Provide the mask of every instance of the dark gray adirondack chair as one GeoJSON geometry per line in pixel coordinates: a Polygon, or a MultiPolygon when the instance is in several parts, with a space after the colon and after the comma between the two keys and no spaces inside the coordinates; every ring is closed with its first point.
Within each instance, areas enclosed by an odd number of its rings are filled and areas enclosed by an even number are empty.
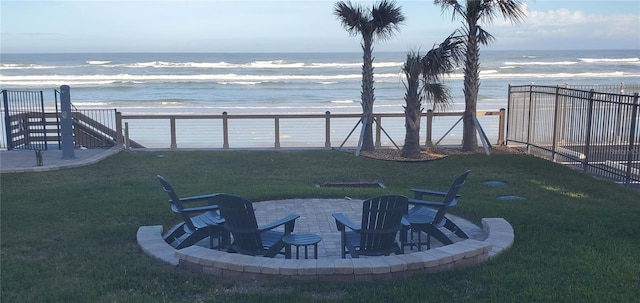
{"type": "Polygon", "coordinates": [[[399,254],[403,251],[401,245],[395,240],[398,233],[403,227],[401,220],[403,215],[407,213],[408,205],[408,201],[407,197],[396,195],[387,195],[370,199],[363,201],[361,226],[358,226],[341,213],[336,213],[332,215],[335,219],[337,228],[341,234],[341,257],[345,259],[348,252],[352,258],[357,258],[361,255],[373,256],[388,255],[392,253],[399,254]]]}
{"type": "Polygon", "coordinates": [[[175,226],[164,235],[164,240],[177,249],[179,249],[193,245],[208,237],[210,240],[210,247],[214,248],[213,239],[218,238],[218,244],[223,245],[225,241],[224,231],[222,225],[225,221],[218,213],[218,206],[212,203],[211,199],[219,194],[211,194],[179,198],[173,187],[164,177],[158,175],[156,176],[162,185],[163,189],[169,196],[170,207],[173,212],[180,215],[183,221],[182,223],[175,226]],[[199,203],[203,203],[207,200],[209,205],[188,208],[183,205],[192,202],[199,203]]]}
{"type": "MultiPolygon", "coordinates": [[[[295,225],[295,221],[300,215],[291,214],[280,219],[262,226],[258,226],[252,202],[243,198],[226,194],[221,194],[215,197],[214,201],[220,208],[220,213],[225,220],[224,227],[233,236],[233,240],[228,249],[229,252],[235,252],[252,256],[261,255],[267,257],[273,257],[282,252],[285,245],[282,239],[285,235],[289,235],[293,232],[295,225]],[[273,230],[282,226],[283,226],[285,231],[273,230]]],[[[289,250],[288,245],[285,249],[289,250]]]]}
{"type": "Polygon", "coordinates": [[[409,200],[409,204],[414,205],[404,217],[405,221],[409,223],[412,231],[411,235],[413,239],[413,232],[418,232],[418,242],[411,242],[420,249],[422,244],[426,244],[428,250],[432,244],[430,242],[432,236],[445,245],[453,244],[453,242],[440,228],[446,228],[452,233],[461,238],[468,238],[468,235],[452,221],[446,217],[447,210],[456,205],[459,197],[458,193],[460,189],[464,184],[466,179],[471,171],[467,170],[461,174],[455,179],[447,192],[443,192],[425,189],[410,189],[414,192],[415,198],[409,200]],[[424,199],[424,196],[439,197],[442,201],[429,201],[424,199]],[[427,237],[426,243],[421,241],[421,232],[426,233],[427,237]]]}

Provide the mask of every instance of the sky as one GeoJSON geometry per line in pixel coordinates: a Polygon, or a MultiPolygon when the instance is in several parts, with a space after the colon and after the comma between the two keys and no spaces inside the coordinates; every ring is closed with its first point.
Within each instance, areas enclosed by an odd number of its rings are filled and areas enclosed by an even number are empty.
{"type": "MultiPolygon", "coordinates": [[[[360,36],[350,36],[333,13],[336,1],[291,0],[287,1],[221,1],[211,0],[189,1],[117,1],[66,1],[0,0],[0,53],[67,53],[90,52],[360,52],[360,36]]],[[[495,37],[495,42],[483,49],[502,50],[611,49],[640,49],[640,0],[595,1],[591,0],[538,0],[526,2],[527,16],[523,23],[515,25],[499,17],[483,27],[495,37]]],[[[396,5],[400,6],[406,19],[399,32],[391,39],[374,42],[375,51],[424,51],[441,41],[461,25],[460,20],[453,20],[449,11],[444,12],[430,0],[397,1],[396,5]]],[[[351,1],[367,8],[372,7],[376,1],[351,1]]]]}

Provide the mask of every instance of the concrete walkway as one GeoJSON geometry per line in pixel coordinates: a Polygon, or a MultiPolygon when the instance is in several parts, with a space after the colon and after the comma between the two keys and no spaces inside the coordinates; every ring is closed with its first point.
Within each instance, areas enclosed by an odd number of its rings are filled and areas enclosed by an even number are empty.
{"type": "Polygon", "coordinates": [[[50,171],[68,168],[73,168],[96,163],[122,150],[118,148],[112,148],[108,149],[78,149],[74,150],[74,159],[62,159],[62,151],[58,149],[51,149],[42,152],[43,158],[43,166],[36,166],[36,155],[34,150],[0,150],[0,173],[13,173],[36,172],[50,171]]]}

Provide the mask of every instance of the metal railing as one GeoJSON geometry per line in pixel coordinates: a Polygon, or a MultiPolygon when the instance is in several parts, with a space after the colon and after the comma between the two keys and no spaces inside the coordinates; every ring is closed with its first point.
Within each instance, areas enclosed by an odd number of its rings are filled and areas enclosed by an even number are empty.
{"type": "Polygon", "coordinates": [[[640,92],[640,84],[629,84],[621,83],[619,84],[606,84],[584,85],[580,85],[566,84],[562,87],[571,89],[587,91],[593,90],[597,92],[610,93],[620,94],[633,95],[633,93],[640,92]]]}
{"type": "MultiPolygon", "coordinates": [[[[123,143],[127,148],[134,144],[127,144],[128,140],[135,139],[138,146],[154,148],[224,148],[310,148],[355,147],[358,140],[361,114],[332,114],[328,111],[324,114],[260,114],[234,115],[226,113],[217,115],[118,115],[117,127],[123,130],[123,143]]],[[[423,114],[424,125],[421,129],[421,135],[426,146],[433,146],[433,142],[460,145],[462,137],[462,125],[454,127],[457,118],[462,116],[463,112],[448,112],[442,113],[429,111],[423,114]]],[[[393,147],[404,142],[405,131],[404,122],[405,117],[403,113],[374,113],[375,147],[393,147]]],[[[496,111],[478,111],[477,115],[493,142],[500,144],[504,143],[505,110],[496,111]]]]}
{"type": "Polygon", "coordinates": [[[109,148],[117,145],[118,136],[116,124],[117,120],[116,117],[117,113],[115,109],[104,109],[78,110],[74,108],[72,112],[73,117],[74,139],[76,147],[87,148],[109,148]]]}
{"type": "MultiPolygon", "coordinates": [[[[78,110],[72,103],[71,113],[73,117],[73,138],[76,148],[101,148],[117,145],[138,148],[146,147],[161,148],[255,148],[306,147],[312,148],[342,146],[352,147],[357,145],[360,133],[355,131],[360,125],[361,114],[332,114],[328,112],[320,114],[233,115],[225,113],[218,115],[124,115],[113,109],[78,110]]],[[[19,144],[25,144],[36,139],[46,144],[50,142],[61,147],[60,112],[58,108],[59,91],[54,89],[55,108],[54,112],[44,112],[42,91],[37,92],[37,103],[40,110],[37,117],[33,117],[37,111],[29,110],[26,117],[13,124],[5,123],[12,120],[2,115],[2,133],[0,140],[0,148],[9,148],[8,140],[17,136],[10,132],[23,131],[28,122],[30,134],[19,144]],[[38,137],[32,136],[35,123],[42,124],[38,137]]],[[[425,126],[421,128],[421,137],[425,138],[424,145],[431,146],[442,144],[459,145],[462,140],[462,127],[459,123],[462,112],[434,112],[430,110],[423,114],[425,126]]],[[[389,146],[393,147],[403,143],[406,131],[404,113],[381,113],[375,115],[375,147],[389,146]]],[[[504,144],[505,110],[477,112],[478,121],[494,143],[504,144]]],[[[23,105],[21,94],[11,99],[23,105]]],[[[8,113],[7,108],[7,102],[3,102],[2,113],[8,113]]],[[[3,91],[3,95],[7,96],[18,92],[3,91]]]]}
{"type": "Polygon", "coordinates": [[[529,153],[562,163],[592,175],[628,185],[640,183],[640,133],[638,93],[628,94],[599,92],[594,89],[588,90],[573,89],[559,86],[544,86],[526,85],[526,86],[509,86],[507,134],[507,145],[524,144],[529,153]]]}
{"type": "MultiPolygon", "coordinates": [[[[58,105],[59,91],[54,90],[54,97],[55,111],[45,111],[43,91],[16,91],[2,90],[2,106],[0,110],[1,129],[0,140],[0,149],[28,149],[45,150],[53,146],[60,149],[61,145],[60,111],[58,105]]],[[[102,109],[80,110],[72,105],[73,127],[73,139],[76,148],[108,148],[116,145],[118,136],[116,128],[116,109],[102,109]]]]}
{"type": "Polygon", "coordinates": [[[2,119],[3,125],[3,137],[6,149],[23,149],[44,150],[48,150],[48,145],[46,120],[44,110],[43,91],[16,91],[2,90],[2,101],[3,115],[2,119]]]}

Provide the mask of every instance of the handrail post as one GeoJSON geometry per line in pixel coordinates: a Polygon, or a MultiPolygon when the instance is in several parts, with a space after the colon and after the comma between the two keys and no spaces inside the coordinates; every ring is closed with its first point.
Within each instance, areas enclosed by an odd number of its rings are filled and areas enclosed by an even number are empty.
{"type": "Polygon", "coordinates": [[[116,136],[115,141],[116,139],[116,145],[118,148],[122,148],[123,146],[122,124],[122,116],[121,112],[116,111],[116,136]]]}
{"type": "Polygon", "coordinates": [[[559,110],[557,120],[558,118],[559,128],[557,131],[558,136],[556,138],[556,142],[565,142],[567,135],[566,131],[567,109],[567,100],[568,100],[567,96],[566,85],[564,86],[557,86],[557,92],[559,101],[557,105],[559,110]]]}
{"type": "Polygon", "coordinates": [[[275,140],[274,147],[276,148],[280,148],[280,136],[279,121],[279,117],[275,117],[274,119],[275,125],[275,140]]]}
{"type": "Polygon", "coordinates": [[[127,150],[127,151],[131,149],[130,139],[129,134],[129,127],[128,122],[125,122],[124,130],[125,142],[125,150],[127,150]]]}
{"type": "Polygon", "coordinates": [[[432,138],[432,133],[433,113],[434,115],[433,110],[429,109],[428,111],[427,109],[426,120],[426,129],[425,127],[426,134],[426,138],[425,145],[429,148],[433,147],[432,138]]]}
{"type": "Polygon", "coordinates": [[[222,115],[223,115],[222,119],[223,125],[223,149],[229,149],[228,121],[228,114],[225,110],[222,115]]]}
{"type": "Polygon", "coordinates": [[[325,148],[331,148],[330,135],[331,131],[330,130],[330,111],[326,111],[325,114],[325,148]]]}
{"type": "MultiPolygon", "coordinates": [[[[13,148],[13,139],[11,130],[10,117],[9,111],[8,108],[8,91],[6,90],[2,90],[2,94],[4,110],[4,124],[5,122],[4,128],[7,144],[7,150],[12,150],[13,148]]],[[[57,100],[56,103],[56,113],[58,112],[57,109],[57,100]]]]}
{"type": "Polygon", "coordinates": [[[637,122],[638,114],[640,107],[639,98],[639,94],[636,92],[634,95],[631,124],[629,136],[629,145],[628,150],[626,167],[627,167],[625,179],[625,186],[629,187],[631,180],[631,176],[632,162],[634,158],[634,153],[638,153],[634,149],[634,143],[636,135],[637,122]]]}
{"type": "Polygon", "coordinates": [[[532,142],[531,144],[533,121],[534,123],[533,110],[534,105],[533,98],[534,95],[533,90],[533,84],[529,84],[529,105],[527,121],[527,135],[526,142],[527,152],[529,153],[531,152],[531,148],[532,142]]]}
{"type": "Polygon", "coordinates": [[[374,115],[374,122],[376,122],[376,138],[375,147],[381,147],[381,117],[376,115],[375,117],[374,115]]]}
{"type": "Polygon", "coordinates": [[[553,130],[552,139],[551,161],[556,162],[557,154],[557,144],[558,140],[557,136],[558,132],[558,125],[560,121],[559,115],[560,93],[560,87],[556,85],[555,94],[554,117],[552,132],[553,130]]]}
{"type": "Polygon", "coordinates": [[[505,114],[506,110],[502,107],[499,111],[499,123],[498,140],[497,144],[500,145],[504,145],[505,143],[505,114]]]}
{"type": "MultiPolygon", "coordinates": [[[[505,117],[510,120],[506,123],[506,128],[505,126],[506,132],[506,136],[508,136],[511,134],[509,130],[509,126],[512,122],[513,112],[511,111],[515,108],[512,105],[512,97],[511,99],[512,93],[512,87],[511,83],[508,84],[507,101],[507,108],[509,111],[509,117],[505,117]]],[[[506,138],[505,145],[508,145],[508,142],[509,138],[506,138]]]]}
{"type": "Polygon", "coordinates": [[[170,125],[171,141],[170,148],[173,149],[177,149],[176,130],[176,121],[175,117],[171,117],[170,120],[170,125]]]}
{"type": "Polygon", "coordinates": [[[587,118],[586,136],[585,141],[584,150],[581,156],[584,159],[581,159],[583,167],[583,173],[587,173],[589,164],[590,156],[591,134],[593,116],[593,112],[594,100],[595,90],[591,89],[589,94],[587,118]]]}
{"type": "MultiPolygon", "coordinates": [[[[60,86],[61,106],[61,116],[62,158],[64,160],[72,159],[76,158],[75,155],[75,144],[73,130],[73,119],[71,106],[70,87],[67,85],[60,86]]],[[[28,137],[26,134],[25,136],[27,139],[28,137]]]]}
{"type": "Polygon", "coordinates": [[[43,109],[41,117],[40,117],[42,125],[44,140],[44,150],[48,150],[48,144],[47,133],[46,129],[47,129],[46,123],[46,119],[44,111],[44,98],[43,91],[40,91],[40,104],[42,109],[43,109]]]}

